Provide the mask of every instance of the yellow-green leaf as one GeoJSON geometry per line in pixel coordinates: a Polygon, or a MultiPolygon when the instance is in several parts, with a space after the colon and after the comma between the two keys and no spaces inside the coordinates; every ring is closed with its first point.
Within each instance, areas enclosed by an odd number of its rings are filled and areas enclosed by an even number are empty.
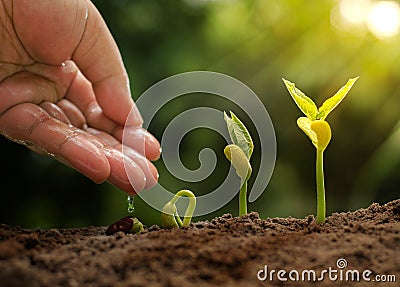
{"type": "Polygon", "coordinates": [[[290,94],[297,105],[302,112],[311,120],[316,120],[318,112],[318,109],[316,105],[313,100],[308,97],[301,91],[297,88],[296,89],[295,84],[285,79],[282,79],[290,94]]]}
{"type": "Polygon", "coordinates": [[[231,145],[226,146],[224,150],[224,153],[227,158],[232,164],[235,169],[237,174],[242,180],[242,181],[247,180],[250,176],[252,169],[249,161],[243,151],[240,147],[234,144],[229,144],[231,145]]]}
{"type": "Polygon", "coordinates": [[[224,119],[226,122],[229,134],[231,139],[234,144],[241,148],[249,160],[253,152],[254,146],[252,139],[249,132],[245,126],[233,112],[230,112],[231,118],[224,112],[224,119]]]}
{"type": "Polygon", "coordinates": [[[359,77],[349,79],[347,83],[333,96],[325,101],[322,105],[318,110],[318,114],[317,119],[324,120],[325,120],[328,115],[344,98],[350,90],[359,77]]]}
{"type": "Polygon", "coordinates": [[[311,125],[313,121],[306,117],[301,117],[297,119],[297,124],[302,131],[308,136],[314,145],[316,148],[317,146],[317,136],[315,132],[311,129],[311,125]]]}
{"type": "Polygon", "coordinates": [[[175,218],[175,215],[177,211],[175,204],[168,202],[163,208],[161,216],[162,226],[165,228],[172,228],[179,227],[179,226],[175,218]]]}
{"type": "Polygon", "coordinates": [[[318,150],[325,150],[331,139],[331,129],[329,125],[326,121],[322,120],[316,120],[318,121],[313,121],[311,124],[311,128],[315,133],[317,138],[317,142],[316,146],[318,150]]]}

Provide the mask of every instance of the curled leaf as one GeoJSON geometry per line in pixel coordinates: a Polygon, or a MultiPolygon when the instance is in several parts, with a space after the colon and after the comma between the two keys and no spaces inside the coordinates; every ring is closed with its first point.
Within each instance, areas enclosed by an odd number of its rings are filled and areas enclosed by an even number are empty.
{"type": "Polygon", "coordinates": [[[316,146],[318,150],[325,150],[331,139],[331,129],[329,125],[326,121],[322,120],[318,120],[311,123],[311,128],[315,133],[317,138],[317,142],[316,146]]]}
{"type": "Polygon", "coordinates": [[[311,120],[315,120],[317,119],[318,109],[316,105],[313,100],[308,97],[301,91],[297,88],[296,89],[295,84],[285,79],[281,79],[283,80],[285,85],[296,104],[303,113],[311,120]]]}
{"type": "Polygon", "coordinates": [[[299,127],[310,139],[315,147],[319,150],[325,150],[330,141],[331,137],[331,130],[329,125],[326,121],[320,120],[312,121],[305,117],[301,117],[296,121],[299,127]]]}
{"type": "Polygon", "coordinates": [[[244,181],[248,179],[250,177],[252,170],[250,163],[248,159],[241,148],[239,146],[232,144],[229,145],[224,148],[224,153],[227,158],[232,164],[235,169],[238,176],[244,181]]]}
{"type": "Polygon", "coordinates": [[[314,145],[316,148],[317,146],[317,136],[315,132],[311,129],[311,124],[313,121],[306,117],[301,117],[297,119],[297,124],[302,131],[308,136],[314,145]]]}

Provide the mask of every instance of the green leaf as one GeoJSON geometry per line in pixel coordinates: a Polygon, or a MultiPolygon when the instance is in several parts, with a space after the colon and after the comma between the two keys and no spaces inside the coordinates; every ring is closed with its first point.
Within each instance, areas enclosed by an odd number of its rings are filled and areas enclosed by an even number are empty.
{"type": "Polygon", "coordinates": [[[318,109],[316,105],[313,100],[308,97],[301,91],[295,87],[295,84],[283,78],[282,78],[290,94],[297,105],[302,112],[311,120],[315,120],[317,119],[318,109]]]}
{"type": "Polygon", "coordinates": [[[242,182],[247,180],[250,177],[252,170],[250,163],[248,159],[241,148],[238,146],[234,144],[229,144],[231,145],[226,146],[224,150],[224,153],[227,158],[232,164],[236,171],[237,175],[241,178],[242,182]]]}
{"type": "Polygon", "coordinates": [[[317,146],[318,139],[317,136],[313,129],[312,131],[311,125],[313,122],[313,121],[306,117],[301,117],[297,119],[297,124],[302,131],[308,136],[316,148],[317,146]]]}
{"type": "Polygon", "coordinates": [[[250,159],[254,149],[254,145],[250,134],[245,126],[233,112],[230,112],[231,118],[224,112],[224,119],[226,122],[229,134],[231,139],[234,144],[241,148],[248,159],[250,159]]]}
{"type": "Polygon", "coordinates": [[[328,115],[344,98],[352,87],[359,77],[349,79],[347,83],[333,96],[325,101],[322,105],[318,110],[318,114],[317,118],[321,120],[325,120],[328,115]]]}

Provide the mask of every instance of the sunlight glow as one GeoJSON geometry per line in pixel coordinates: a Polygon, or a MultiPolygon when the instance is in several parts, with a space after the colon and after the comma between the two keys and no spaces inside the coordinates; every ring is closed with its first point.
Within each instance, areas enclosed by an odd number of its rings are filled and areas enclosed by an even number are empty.
{"type": "Polygon", "coordinates": [[[363,24],[370,8],[371,6],[371,1],[369,0],[342,0],[339,4],[339,10],[342,17],[348,22],[354,24],[363,24]]]}
{"type": "Polygon", "coordinates": [[[355,33],[359,33],[367,29],[376,37],[382,39],[392,37],[400,33],[400,6],[398,2],[386,0],[382,1],[364,0],[340,0],[337,6],[333,7],[331,13],[331,21],[333,26],[338,29],[355,33]]]}
{"type": "Polygon", "coordinates": [[[375,3],[371,8],[367,20],[367,25],[369,29],[376,37],[381,38],[385,38],[394,36],[398,34],[400,30],[400,7],[398,3],[393,1],[382,1],[375,3]]]}

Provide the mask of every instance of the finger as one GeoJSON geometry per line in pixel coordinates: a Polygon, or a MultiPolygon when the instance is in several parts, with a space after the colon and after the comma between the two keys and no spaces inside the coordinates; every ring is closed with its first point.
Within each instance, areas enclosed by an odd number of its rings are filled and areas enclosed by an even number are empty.
{"type": "Polygon", "coordinates": [[[108,179],[110,172],[110,165],[106,157],[101,150],[100,142],[92,142],[87,139],[84,132],[78,129],[69,127],[64,123],[53,118],[46,112],[38,106],[30,103],[23,103],[13,107],[0,116],[0,130],[2,134],[17,142],[35,146],[40,148],[74,168],[97,183],[102,182],[108,179]]]}
{"type": "Polygon", "coordinates": [[[144,189],[146,182],[146,178],[143,172],[139,166],[133,161],[130,158],[126,157],[120,152],[115,149],[111,148],[103,148],[104,152],[110,164],[111,170],[110,175],[108,181],[117,187],[123,190],[128,194],[133,195],[144,189]]]}
{"type": "Polygon", "coordinates": [[[149,189],[154,186],[157,182],[159,177],[158,172],[155,166],[146,158],[133,149],[129,148],[130,147],[120,145],[119,149],[120,148],[121,148],[124,155],[129,158],[137,164],[141,169],[145,175],[146,177],[146,183],[144,187],[144,189],[149,189]]]}
{"type": "Polygon", "coordinates": [[[85,117],[82,113],[74,104],[69,101],[65,99],[63,99],[59,101],[58,100],[57,104],[67,116],[69,119],[72,125],[78,128],[82,129],[86,129],[87,126],[85,117]]]}
{"type": "Polygon", "coordinates": [[[146,178],[146,183],[143,189],[148,189],[152,187],[157,183],[158,179],[158,172],[154,165],[147,159],[142,155],[136,151],[126,146],[122,146],[120,142],[116,139],[110,135],[106,133],[89,127],[86,131],[100,139],[104,145],[108,145],[121,152],[127,157],[134,161],[143,172],[146,178]]]}
{"type": "Polygon", "coordinates": [[[143,121],[139,112],[131,97],[128,77],[118,48],[104,21],[95,7],[92,3],[88,1],[88,16],[86,25],[81,40],[74,53],[72,59],[83,73],[88,80],[92,83],[94,92],[96,96],[97,101],[103,110],[106,116],[121,125],[124,125],[130,112],[129,122],[126,124],[133,125],[141,125],[143,121]]]}
{"type": "MultiPolygon", "coordinates": [[[[106,117],[97,102],[90,83],[79,71],[73,81],[65,97],[67,99],[74,103],[84,114],[90,127],[98,129],[114,135],[120,142],[122,141],[123,127],[115,122],[106,117]]],[[[160,154],[160,145],[155,137],[143,129],[138,127],[129,127],[132,131],[130,132],[138,134],[125,144],[139,151],[142,150],[142,154],[145,154],[148,159],[155,160],[159,158],[160,154]],[[145,150],[142,145],[138,142],[144,139],[145,143],[145,150]]]]}
{"type": "Polygon", "coordinates": [[[67,93],[66,92],[65,98],[72,102],[84,115],[89,126],[93,127],[100,130],[110,133],[118,126],[118,124],[105,116],[102,109],[98,104],[95,96],[93,90],[91,83],[86,79],[79,70],[71,83],[67,93]]]}
{"type": "Polygon", "coordinates": [[[44,78],[27,72],[20,72],[6,79],[0,83],[0,93],[1,97],[0,106],[0,114],[12,107],[18,104],[26,102],[30,102],[35,104],[39,104],[44,101],[55,102],[58,100],[58,93],[53,84],[44,78]]]}
{"type": "Polygon", "coordinates": [[[123,128],[121,127],[116,128],[113,132],[114,137],[119,140],[122,144],[132,148],[150,160],[157,160],[160,156],[161,152],[161,148],[159,143],[157,139],[151,134],[143,128],[131,126],[123,128]]]}
{"type": "Polygon", "coordinates": [[[51,117],[55,118],[60,121],[68,125],[72,124],[62,109],[58,106],[57,105],[50,102],[44,102],[40,104],[40,107],[46,111],[51,117]]]}

